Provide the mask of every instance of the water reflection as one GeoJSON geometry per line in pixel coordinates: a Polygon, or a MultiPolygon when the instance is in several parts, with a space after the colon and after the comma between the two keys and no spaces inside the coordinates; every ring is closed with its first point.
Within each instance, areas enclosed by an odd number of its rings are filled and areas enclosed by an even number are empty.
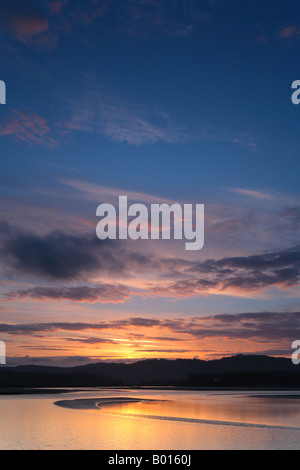
{"type": "Polygon", "coordinates": [[[223,394],[183,391],[149,390],[105,390],[86,391],[53,397],[38,395],[34,396],[0,397],[0,449],[7,449],[131,449],[178,449],[299,449],[300,431],[287,428],[300,427],[300,400],[293,399],[265,398],[251,397],[249,393],[227,393],[223,394]],[[155,400],[108,405],[92,409],[68,409],[53,405],[57,400],[90,399],[117,398],[115,397],[155,400]],[[284,427],[284,429],[272,428],[257,428],[242,426],[222,425],[222,422],[249,423],[284,427]],[[215,421],[219,424],[202,424],[180,421],[168,421],[170,417],[215,421]],[[154,415],[161,419],[150,419],[154,415]]]}
{"type": "Polygon", "coordinates": [[[222,423],[252,424],[300,428],[300,403],[296,400],[286,400],[283,407],[283,399],[270,399],[247,397],[218,396],[208,397],[192,401],[180,400],[142,401],[141,402],[100,404],[102,412],[116,414],[126,417],[154,417],[163,419],[172,417],[175,418],[182,418],[188,420],[211,421],[217,423],[222,423]]]}

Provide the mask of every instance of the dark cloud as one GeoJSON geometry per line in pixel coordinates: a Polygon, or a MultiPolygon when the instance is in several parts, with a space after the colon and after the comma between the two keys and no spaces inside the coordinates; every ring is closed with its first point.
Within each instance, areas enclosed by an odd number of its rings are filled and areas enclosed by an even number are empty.
{"type": "Polygon", "coordinates": [[[95,236],[80,236],[70,235],[60,232],[53,232],[47,235],[43,236],[27,233],[23,233],[4,224],[1,225],[2,242],[2,246],[0,251],[2,260],[9,268],[11,272],[18,272],[39,278],[45,278],[59,280],[71,280],[80,278],[85,275],[91,274],[95,272],[104,272],[121,273],[126,269],[126,264],[122,259],[122,245],[117,255],[116,244],[110,241],[101,241],[95,236]]]}
{"type": "Polygon", "coordinates": [[[162,336],[154,337],[148,337],[147,335],[147,339],[153,341],[171,342],[173,341],[174,342],[182,341],[183,340],[179,338],[169,337],[162,336]]]}
{"type": "Polygon", "coordinates": [[[191,278],[172,282],[167,285],[152,287],[150,290],[153,294],[167,296],[185,296],[201,294],[211,289],[220,291],[220,293],[229,289],[235,289],[243,291],[251,291],[264,289],[275,286],[282,288],[287,288],[293,286],[298,285],[300,280],[300,251],[298,247],[293,250],[289,250],[246,257],[236,257],[226,258],[219,260],[209,260],[199,263],[190,263],[188,268],[185,263],[184,276],[191,278]]]}
{"type": "Polygon", "coordinates": [[[123,302],[128,299],[131,295],[128,287],[122,285],[118,285],[105,283],[101,283],[94,287],[87,286],[65,287],[37,287],[15,291],[7,295],[7,300],[14,300],[21,299],[25,297],[29,297],[33,299],[37,299],[41,300],[45,299],[62,300],[68,300],[78,302],[113,302],[111,303],[123,302]]]}
{"type": "Polygon", "coordinates": [[[57,279],[73,279],[88,271],[92,272],[98,268],[97,258],[92,254],[96,247],[96,240],[80,238],[60,233],[52,233],[43,238],[36,235],[23,235],[19,234],[6,242],[2,253],[11,263],[16,270],[39,276],[57,279]]]}
{"type": "MultiPolygon", "coordinates": [[[[66,351],[70,351],[70,349],[66,348],[56,347],[58,348],[53,347],[35,346],[30,346],[26,345],[26,350],[35,351],[42,351],[40,350],[47,351],[66,351]]],[[[22,349],[25,347],[23,346],[19,346],[20,349],[22,349]]]]}
{"type": "Polygon", "coordinates": [[[21,274],[32,278],[62,281],[86,278],[95,274],[130,275],[138,272],[163,269],[164,262],[151,254],[131,249],[125,243],[118,240],[110,240],[102,241],[97,238],[96,233],[92,235],[72,235],[57,231],[44,235],[22,232],[2,222],[0,226],[0,247],[1,263],[10,274],[21,274]]]}
{"type": "Polygon", "coordinates": [[[94,276],[108,275],[126,277],[155,274],[157,280],[162,280],[160,284],[149,285],[145,292],[151,295],[171,297],[185,297],[205,294],[211,291],[220,293],[237,290],[243,292],[262,290],[270,287],[287,288],[298,285],[300,280],[300,248],[242,257],[233,257],[216,260],[212,259],[201,262],[189,261],[178,258],[169,258],[146,252],[142,252],[141,248],[133,249],[132,245],[118,240],[100,241],[95,235],[73,235],[57,231],[44,235],[24,233],[3,223],[0,227],[0,251],[2,268],[6,274],[14,277],[21,276],[31,280],[59,282],[60,286],[37,287],[12,293],[11,296],[30,296],[34,298],[45,298],[94,301],[99,300],[123,301],[131,296],[130,289],[123,285],[103,284],[89,286],[61,287],[61,281],[91,282],[94,276]]]}
{"type": "Polygon", "coordinates": [[[107,339],[90,337],[88,338],[65,338],[66,341],[79,343],[84,344],[89,344],[93,345],[98,344],[118,344],[118,342],[110,339],[107,339]]]}
{"type": "MultiPolygon", "coordinates": [[[[44,334],[62,331],[68,331],[79,332],[91,330],[98,331],[108,330],[129,329],[133,327],[150,328],[156,327],[165,332],[172,333],[177,340],[183,339],[201,339],[208,338],[229,339],[239,339],[264,342],[275,341],[294,341],[300,328],[300,312],[260,312],[256,313],[228,314],[184,319],[164,319],[160,320],[148,318],[132,318],[95,323],[47,323],[14,325],[10,324],[0,324],[0,333],[12,335],[34,335],[44,333],[44,334]]],[[[170,338],[161,336],[168,342],[170,338]]]]}
{"type": "Polygon", "coordinates": [[[88,323],[38,323],[36,324],[21,324],[17,325],[5,324],[0,324],[0,332],[9,334],[14,335],[35,335],[38,333],[47,333],[61,331],[72,331],[97,330],[101,331],[101,330],[109,328],[109,324],[105,323],[90,324],[88,323]]]}
{"type": "Polygon", "coordinates": [[[158,326],[162,324],[161,320],[154,319],[136,318],[132,318],[129,320],[129,324],[132,326],[151,327],[158,326]]]}
{"type": "Polygon", "coordinates": [[[9,324],[0,324],[0,333],[5,333],[15,335],[35,335],[39,333],[45,333],[63,331],[77,331],[94,330],[98,331],[110,329],[120,329],[133,326],[138,327],[151,327],[158,326],[162,324],[161,320],[142,318],[133,318],[118,320],[114,320],[109,322],[87,323],[80,323],[62,322],[48,323],[26,324],[13,325],[9,324]]]}
{"type": "Polygon", "coordinates": [[[192,351],[190,350],[172,349],[139,349],[134,352],[141,353],[158,353],[156,354],[163,353],[173,353],[178,354],[185,353],[189,353],[192,351]]]}
{"type": "MultiPolygon", "coordinates": [[[[244,339],[266,341],[294,340],[295,332],[299,331],[300,323],[300,312],[279,313],[267,312],[261,312],[259,313],[225,314],[207,317],[185,325],[179,325],[179,331],[189,334],[196,338],[206,338],[211,337],[233,339],[244,339]]],[[[176,330],[176,324],[172,327],[176,330]]]]}

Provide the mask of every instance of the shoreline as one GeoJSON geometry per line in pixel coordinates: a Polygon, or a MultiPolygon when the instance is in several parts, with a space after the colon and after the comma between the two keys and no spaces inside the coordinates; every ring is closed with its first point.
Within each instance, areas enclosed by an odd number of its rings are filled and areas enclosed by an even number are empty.
{"type": "Polygon", "coordinates": [[[51,388],[43,389],[45,388],[14,387],[9,387],[11,388],[6,388],[0,389],[0,397],[3,396],[26,395],[44,395],[48,394],[53,395],[63,393],[69,393],[83,391],[84,389],[77,388],[75,389],[67,389],[51,388]]]}
{"type": "MultiPolygon", "coordinates": [[[[299,388],[261,387],[204,387],[189,387],[167,386],[125,386],[123,387],[71,387],[69,388],[65,387],[61,388],[55,387],[51,388],[25,387],[6,387],[0,388],[0,396],[27,395],[43,395],[48,394],[52,395],[73,393],[87,391],[86,392],[112,390],[139,390],[143,391],[152,390],[187,391],[214,392],[218,393],[227,392],[248,392],[254,395],[250,396],[255,397],[255,392],[278,392],[279,395],[289,392],[299,393],[298,397],[300,398],[300,392],[299,388]]],[[[267,395],[260,395],[256,397],[267,397],[267,395]]],[[[269,396],[269,398],[273,398],[275,396],[269,396]]]]}

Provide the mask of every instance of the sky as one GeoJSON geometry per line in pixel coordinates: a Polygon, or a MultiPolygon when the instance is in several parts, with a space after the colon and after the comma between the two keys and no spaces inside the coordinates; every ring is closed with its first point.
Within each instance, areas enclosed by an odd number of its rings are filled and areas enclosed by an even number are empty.
{"type": "Polygon", "coordinates": [[[298,54],[300,43],[300,9],[299,0],[274,1],[210,0],[25,0],[0,1],[0,79],[6,83],[6,104],[0,104],[0,253],[0,339],[6,343],[8,364],[76,365],[96,361],[132,361],[151,358],[196,358],[209,360],[241,353],[291,357],[291,343],[299,338],[300,223],[299,156],[300,106],[292,104],[292,83],[300,77],[298,54]],[[205,243],[201,251],[185,251],[183,240],[99,240],[96,235],[98,205],[108,203],[116,205],[120,195],[127,195],[130,204],[205,204],[205,243]]]}

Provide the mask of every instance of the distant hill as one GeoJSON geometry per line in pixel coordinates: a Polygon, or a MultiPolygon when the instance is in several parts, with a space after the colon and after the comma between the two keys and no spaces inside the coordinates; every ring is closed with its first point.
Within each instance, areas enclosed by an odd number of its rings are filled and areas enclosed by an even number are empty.
{"type": "Polygon", "coordinates": [[[36,366],[0,367],[0,388],[9,387],[83,387],[106,386],[120,386],[165,385],[200,387],[204,386],[223,387],[238,386],[256,387],[260,386],[285,387],[300,387],[300,366],[295,366],[290,359],[253,355],[239,355],[210,361],[181,359],[173,360],[145,360],[130,364],[118,363],[100,363],[66,368],[58,367],[36,366]]]}

